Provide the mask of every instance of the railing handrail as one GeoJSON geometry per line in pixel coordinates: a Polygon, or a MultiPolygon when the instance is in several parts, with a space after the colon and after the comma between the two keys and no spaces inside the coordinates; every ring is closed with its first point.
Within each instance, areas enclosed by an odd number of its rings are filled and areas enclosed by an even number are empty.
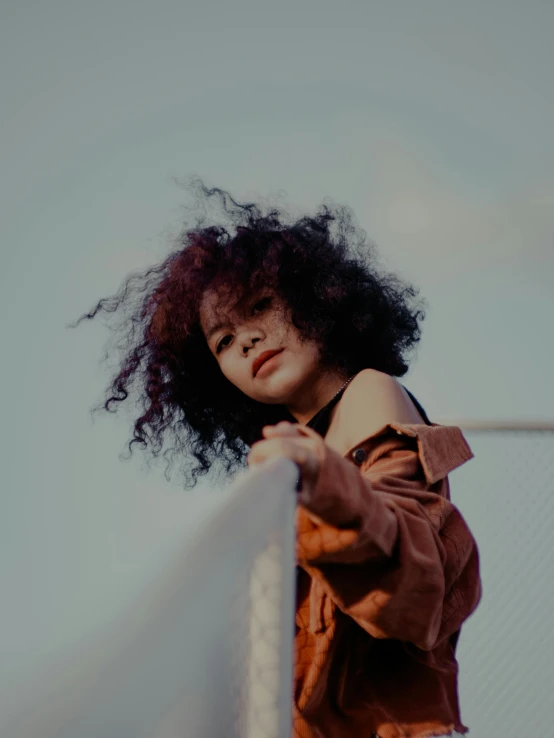
{"type": "Polygon", "coordinates": [[[533,421],[525,420],[521,421],[511,420],[476,420],[466,419],[462,420],[450,419],[442,419],[435,422],[441,425],[456,426],[465,431],[492,432],[517,431],[537,431],[554,432],[554,421],[533,421]]]}

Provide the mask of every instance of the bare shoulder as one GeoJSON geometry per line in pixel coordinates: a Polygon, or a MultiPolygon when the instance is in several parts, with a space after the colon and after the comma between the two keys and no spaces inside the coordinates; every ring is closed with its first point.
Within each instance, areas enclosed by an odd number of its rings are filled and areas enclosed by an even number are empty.
{"type": "Polygon", "coordinates": [[[348,426],[348,434],[354,443],[370,435],[389,423],[416,424],[424,422],[400,382],[390,375],[371,369],[364,369],[356,375],[346,389],[340,404],[340,413],[343,424],[348,426]]]}

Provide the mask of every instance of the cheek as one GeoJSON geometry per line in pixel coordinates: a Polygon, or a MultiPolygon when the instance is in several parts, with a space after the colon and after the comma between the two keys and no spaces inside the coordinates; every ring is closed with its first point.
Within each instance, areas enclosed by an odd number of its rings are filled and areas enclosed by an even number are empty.
{"type": "Polygon", "coordinates": [[[231,354],[227,353],[220,358],[219,365],[220,369],[223,374],[229,381],[240,389],[242,389],[248,385],[249,376],[246,362],[238,362],[231,354]]]}
{"type": "Polygon", "coordinates": [[[319,363],[321,353],[317,344],[310,340],[303,340],[299,334],[294,330],[294,336],[291,335],[291,342],[294,346],[295,353],[297,353],[306,364],[315,364],[319,363]]]}
{"type": "Polygon", "coordinates": [[[321,357],[319,349],[317,345],[312,343],[304,345],[304,349],[306,357],[306,363],[312,368],[318,367],[321,362],[321,357]]]}

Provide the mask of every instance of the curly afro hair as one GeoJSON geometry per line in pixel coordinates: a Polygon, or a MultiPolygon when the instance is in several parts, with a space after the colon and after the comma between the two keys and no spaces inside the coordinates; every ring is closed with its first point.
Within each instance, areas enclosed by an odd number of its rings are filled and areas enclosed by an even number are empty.
{"type": "Polygon", "coordinates": [[[323,363],[349,376],[369,367],[399,378],[408,371],[407,357],[418,342],[424,311],[416,289],[378,268],[374,250],[348,208],[324,202],[313,217],[293,218],[275,207],[236,202],[229,193],[218,188],[207,188],[201,180],[193,177],[189,186],[197,198],[194,224],[183,227],[170,254],[159,264],[128,277],[114,296],[101,299],[91,311],[81,316],[71,327],[102,312],[109,320],[120,319],[112,329],[115,341],[107,351],[119,351],[118,369],[108,388],[105,401],[93,410],[116,411],[132,392],[136,394],[138,413],[128,447],[131,456],[134,443],[156,457],[162,453],[167,462],[166,477],[177,459],[187,488],[212,468],[227,473],[244,463],[249,446],[261,436],[261,427],[286,419],[295,421],[284,406],[262,404],[247,397],[225,378],[206,342],[199,321],[199,304],[206,289],[231,290],[237,301],[262,288],[274,290],[290,308],[291,318],[303,338],[317,341],[323,363]],[[206,205],[219,206],[217,224],[207,224],[206,205]]]}

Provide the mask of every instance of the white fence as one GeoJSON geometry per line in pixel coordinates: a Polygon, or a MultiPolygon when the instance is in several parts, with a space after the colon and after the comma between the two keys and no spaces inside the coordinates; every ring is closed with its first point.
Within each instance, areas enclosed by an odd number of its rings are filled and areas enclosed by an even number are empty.
{"type": "Polygon", "coordinates": [[[509,423],[459,423],[476,457],[451,475],[452,499],[467,520],[479,546],[483,589],[482,601],[473,616],[464,625],[457,652],[460,669],[460,700],[463,720],[470,729],[470,735],[512,738],[553,735],[551,703],[554,680],[554,643],[552,621],[554,606],[553,570],[554,564],[554,423],[509,423]]]}

